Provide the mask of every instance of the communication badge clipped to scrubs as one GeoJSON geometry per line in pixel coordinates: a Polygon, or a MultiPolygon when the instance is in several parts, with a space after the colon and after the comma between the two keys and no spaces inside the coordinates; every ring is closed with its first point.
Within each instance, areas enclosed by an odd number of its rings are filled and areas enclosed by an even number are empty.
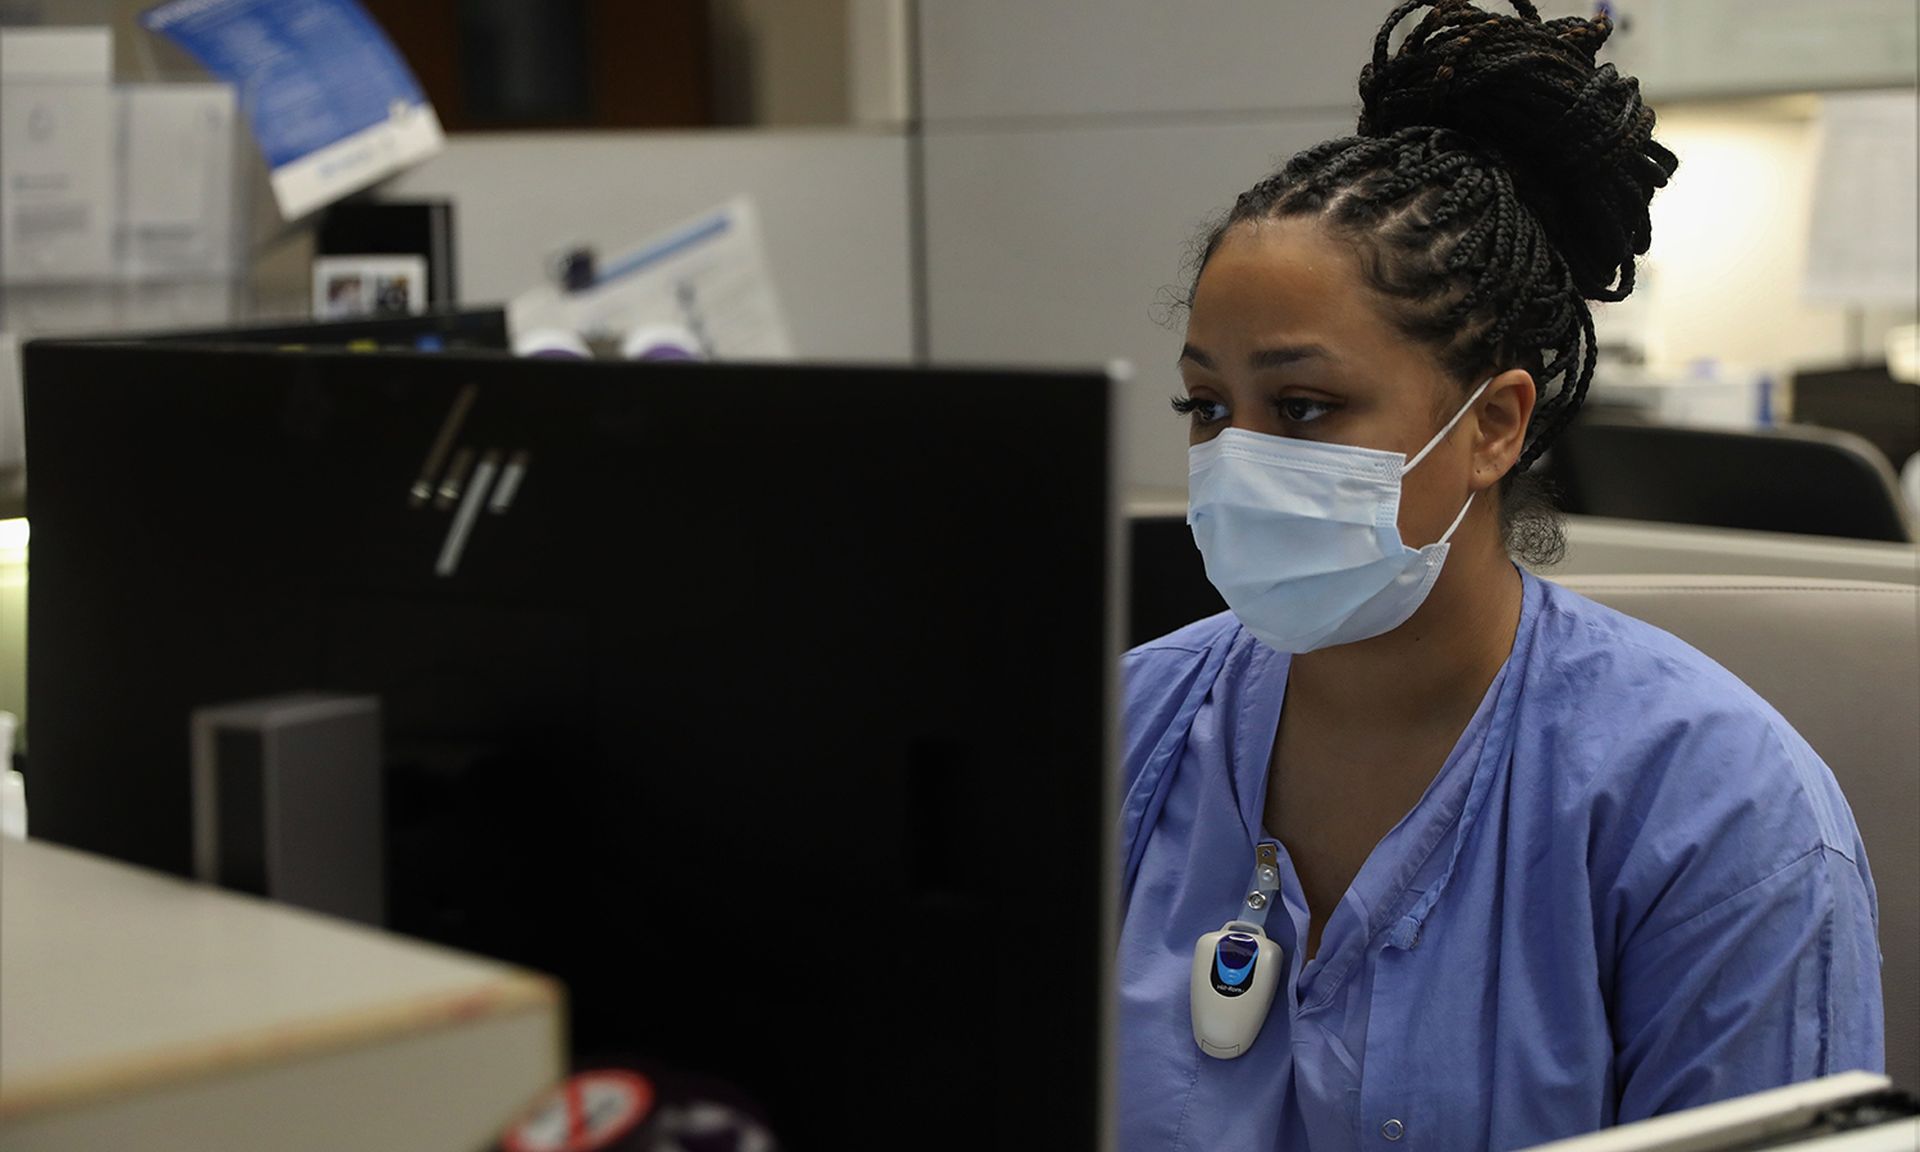
{"type": "Polygon", "coordinates": [[[1282,980],[1285,962],[1283,949],[1266,935],[1264,925],[1271,907],[1279,897],[1278,843],[1264,840],[1256,848],[1256,867],[1241,916],[1226,923],[1220,930],[1202,936],[1196,943],[1190,983],[1191,1014],[1195,1039],[1206,1055],[1229,1060],[1246,1052],[1254,1043],[1268,1014],[1276,990],[1282,980]]]}
{"type": "Polygon", "coordinates": [[[1397,525],[1403,478],[1443,441],[1491,384],[1484,380],[1447,424],[1410,461],[1399,453],[1229,429],[1190,449],[1190,500],[1188,520],[1210,580],[1247,630],[1278,652],[1297,654],[1379,636],[1403,624],[1422,604],[1441,571],[1452,537],[1472,505],[1472,495],[1438,542],[1416,550],[1403,544],[1397,525]]]}

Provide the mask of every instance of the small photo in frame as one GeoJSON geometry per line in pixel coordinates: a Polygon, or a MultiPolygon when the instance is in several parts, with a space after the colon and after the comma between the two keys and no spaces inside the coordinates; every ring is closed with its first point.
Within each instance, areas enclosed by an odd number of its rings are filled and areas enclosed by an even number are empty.
{"type": "Polygon", "coordinates": [[[421,256],[362,255],[330,255],[313,259],[313,315],[320,320],[415,315],[427,312],[427,260],[421,256]]]}

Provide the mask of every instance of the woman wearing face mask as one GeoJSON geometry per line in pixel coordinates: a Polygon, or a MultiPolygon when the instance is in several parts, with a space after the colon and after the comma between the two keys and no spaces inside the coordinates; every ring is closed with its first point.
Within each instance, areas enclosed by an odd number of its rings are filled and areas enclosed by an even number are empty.
{"type": "Polygon", "coordinates": [[[1205,244],[1190,299],[1177,408],[1191,424],[1190,521],[1210,577],[1232,608],[1127,655],[1119,1057],[1123,1149],[1511,1148],[1883,1061],[1874,890],[1854,821],[1827,767],[1775,712],[1729,674],[1675,639],[1521,572],[1509,553],[1553,544],[1552,524],[1529,509],[1524,473],[1578,408],[1594,368],[1590,302],[1623,299],[1649,240],[1648,200],[1676,169],[1632,80],[1595,63],[1607,20],[1542,20],[1528,0],[1511,15],[1445,0],[1402,4],[1386,21],[1362,76],[1359,134],[1310,148],[1243,195],[1205,244]],[[1388,35],[1419,14],[1394,51],[1388,35]]]}

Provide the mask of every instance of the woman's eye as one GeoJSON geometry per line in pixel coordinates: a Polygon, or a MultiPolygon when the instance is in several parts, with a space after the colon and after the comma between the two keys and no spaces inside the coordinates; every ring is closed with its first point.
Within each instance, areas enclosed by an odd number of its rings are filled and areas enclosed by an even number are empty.
{"type": "Polygon", "coordinates": [[[1171,406],[1176,413],[1184,417],[1189,417],[1197,425],[1203,426],[1214,424],[1226,419],[1228,414],[1225,405],[1216,401],[1177,395],[1171,398],[1171,406]]]}
{"type": "Polygon", "coordinates": [[[1336,406],[1330,403],[1303,397],[1288,397],[1277,402],[1277,407],[1283,418],[1294,423],[1310,423],[1333,411],[1336,406]]]}

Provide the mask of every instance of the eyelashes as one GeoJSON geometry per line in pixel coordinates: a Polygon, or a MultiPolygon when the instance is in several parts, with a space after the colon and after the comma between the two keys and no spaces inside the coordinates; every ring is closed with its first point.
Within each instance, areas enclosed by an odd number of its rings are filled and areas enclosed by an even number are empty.
{"type": "Polygon", "coordinates": [[[1225,406],[1214,401],[1176,394],[1170,398],[1170,406],[1177,415],[1191,419],[1197,426],[1204,426],[1219,422],[1226,417],[1225,406]]]}
{"type": "MultiPolygon", "coordinates": [[[[1292,425],[1303,425],[1312,423],[1339,409],[1340,404],[1299,396],[1271,400],[1272,410],[1282,422],[1292,425]]],[[[1170,398],[1170,406],[1176,415],[1189,419],[1198,427],[1206,427],[1224,421],[1228,415],[1225,404],[1212,400],[1176,394],[1170,398]]]]}
{"type": "Polygon", "coordinates": [[[1339,405],[1329,402],[1296,396],[1280,400],[1273,405],[1285,421],[1296,424],[1306,424],[1320,419],[1337,409],[1339,405]]]}

